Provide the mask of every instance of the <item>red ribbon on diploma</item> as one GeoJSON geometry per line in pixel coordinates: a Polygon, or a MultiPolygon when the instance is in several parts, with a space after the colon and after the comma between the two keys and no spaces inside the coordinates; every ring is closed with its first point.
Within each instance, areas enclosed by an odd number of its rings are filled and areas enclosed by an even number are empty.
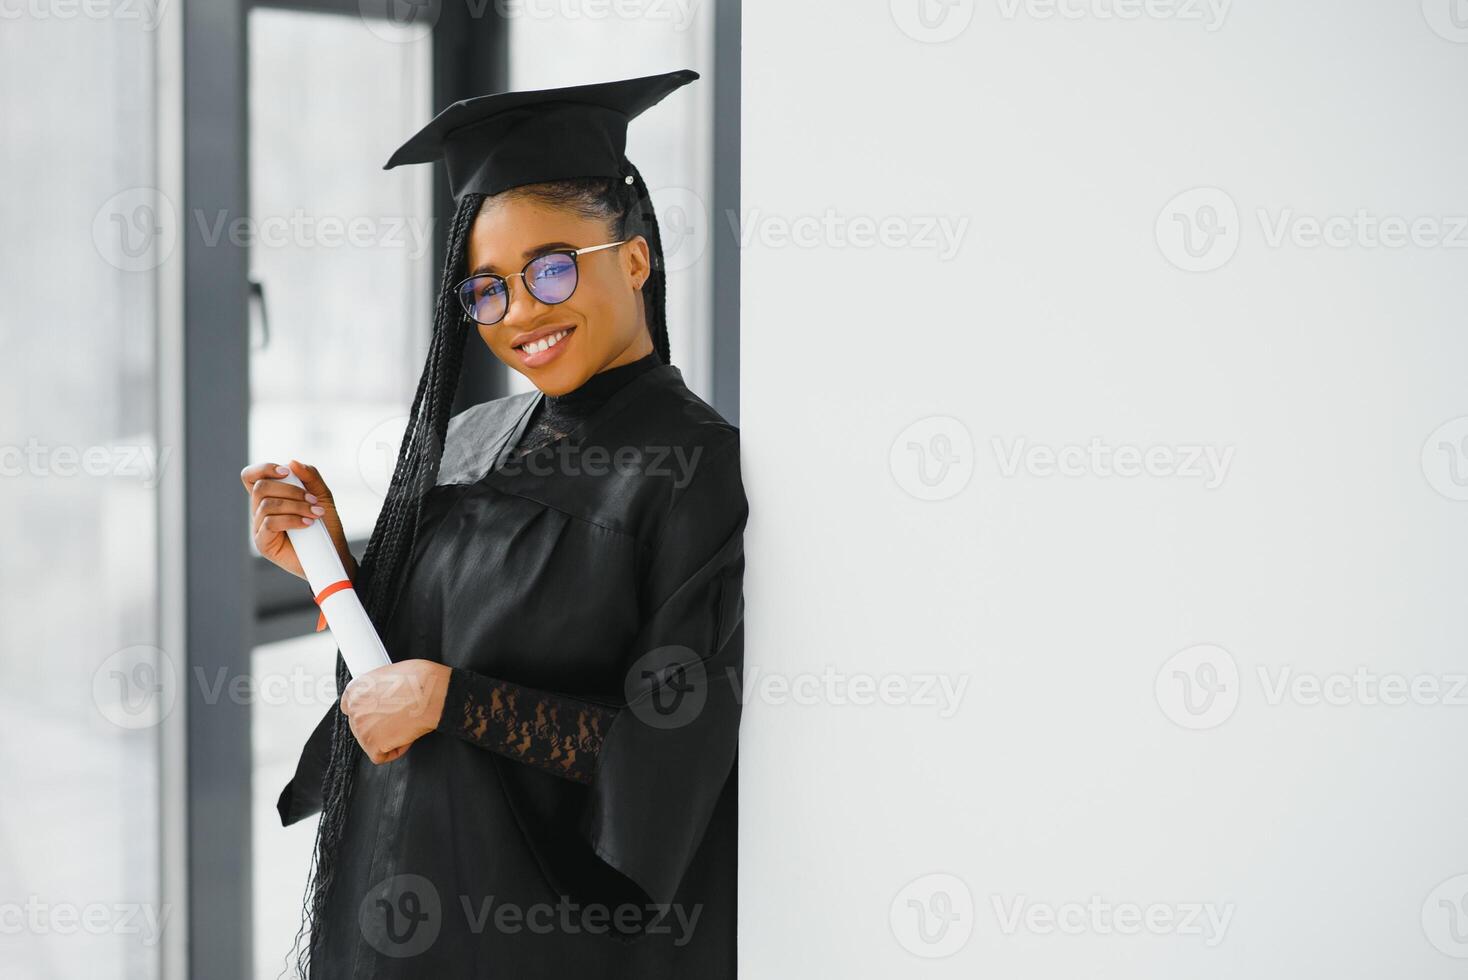
{"type": "MultiPolygon", "coordinates": [[[[318,607],[328,598],[338,592],[352,588],[352,583],[348,580],[341,580],[328,586],[315,595],[314,600],[318,607]]],[[[323,611],[318,616],[318,621],[316,627],[317,632],[324,630],[328,625],[323,611]]]]}

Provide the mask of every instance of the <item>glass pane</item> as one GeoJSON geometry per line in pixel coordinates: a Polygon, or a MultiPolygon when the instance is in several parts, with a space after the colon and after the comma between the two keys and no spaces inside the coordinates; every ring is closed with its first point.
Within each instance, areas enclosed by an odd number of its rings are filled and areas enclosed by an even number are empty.
{"type": "Polygon", "coordinates": [[[251,367],[250,459],[297,459],[316,465],[332,490],[350,537],[369,534],[385,493],[431,330],[431,167],[380,169],[394,148],[429,117],[431,106],[431,41],[408,28],[342,15],[255,8],[248,24],[251,223],[241,232],[250,235],[252,278],[263,286],[263,300],[256,303],[251,367]]]}
{"type": "MultiPolygon", "coordinates": [[[[510,58],[512,88],[541,88],[633,77],[686,67],[699,71],[703,78],[668,98],[629,126],[627,156],[643,175],[657,208],[668,271],[667,314],[672,358],[693,391],[710,398],[711,233],[716,231],[711,221],[712,59],[714,0],[694,5],[649,2],[558,8],[553,5],[510,5],[510,58]]],[[[511,391],[526,391],[531,385],[517,372],[506,368],[511,391]]]]}
{"type": "Polygon", "coordinates": [[[336,649],[329,632],[325,631],[255,648],[250,662],[255,694],[251,704],[252,754],[252,837],[254,948],[255,973],[259,980],[274,980],[279,977],[297,933],[317,823],[316,816],[282,829],[275,807],[280,790],[293,775],[301,747],[335,698],[334,660],[336,649]]]}
{"type": "Polygon", "coordinates": [[[0,225],[11,239],[0,272],[0,562],[0,903],[0,974],[19,977],[136,978],[158,975],[162,931],[174,927],[159,895],[159,725],[177,692],[176,658],[158,650],[156,547],[159,463],[176,465],[157,443],[155,351],[159,259],[168,253],[164,207],[155,195],[154,35],[137,18],[35,15],[40,8],[15,8],[0,29],[0,169],[9,192],[0,196],[0,225]]]}

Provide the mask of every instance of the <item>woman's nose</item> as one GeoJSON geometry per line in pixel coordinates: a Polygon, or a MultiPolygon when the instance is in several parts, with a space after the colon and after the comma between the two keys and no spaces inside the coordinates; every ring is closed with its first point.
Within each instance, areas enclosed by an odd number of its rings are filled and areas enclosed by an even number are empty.
{"type": "Polygon", "coordinates": [[[544,306],[525,286],[523,278],[517,278],[509,281],[507,285],[508,292],[506,313],[502,321],[505,325],[513,327],[517,324],[524,324],[532,321],[539,316],[544,306]]]}

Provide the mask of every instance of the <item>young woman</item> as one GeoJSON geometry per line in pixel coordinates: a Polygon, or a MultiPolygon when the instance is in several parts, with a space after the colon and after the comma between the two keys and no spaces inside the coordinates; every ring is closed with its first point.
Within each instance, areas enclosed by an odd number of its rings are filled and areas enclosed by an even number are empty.
{"type": "Polygon", "coordinates": [[[257,545],[264,556],[300,576],[286,531],[324,520],[395,663],[350,680],[338,658],[340,700],[315,731],[278,806],[286,825],[321,810],[298,969],[314,977],[704,978],[734,976],[736,754],[742,648],[743,496],[737,430],[687,388],[669,358],[660,236],[645,185],[623,154],[627,121],[697,76],[687,71],[600,85],[497,95],[454,104],[399,150],[388,166],[444,158],[457,204],[428,357],[388,495],[358,570],[347,548],[329,489],[315,468],[290,461],[306,490],[279,480],[288,470],[268,461],[244,469],[257,545]],[[531,380],[538,391],[491,401],[449,417],[470,324],[493,355],[531,380]]]}

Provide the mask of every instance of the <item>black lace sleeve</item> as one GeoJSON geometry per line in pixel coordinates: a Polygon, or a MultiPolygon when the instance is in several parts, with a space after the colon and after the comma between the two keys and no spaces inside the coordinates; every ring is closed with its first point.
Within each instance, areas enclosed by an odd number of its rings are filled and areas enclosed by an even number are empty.
{"type": "Polygon", "coordinates": [[[603,740],[616,713],[616,709],[570,697],[523,686],[460,668],[453,668],[437,730],[572,781],[589,784],[594,774],[603,740]]]}

